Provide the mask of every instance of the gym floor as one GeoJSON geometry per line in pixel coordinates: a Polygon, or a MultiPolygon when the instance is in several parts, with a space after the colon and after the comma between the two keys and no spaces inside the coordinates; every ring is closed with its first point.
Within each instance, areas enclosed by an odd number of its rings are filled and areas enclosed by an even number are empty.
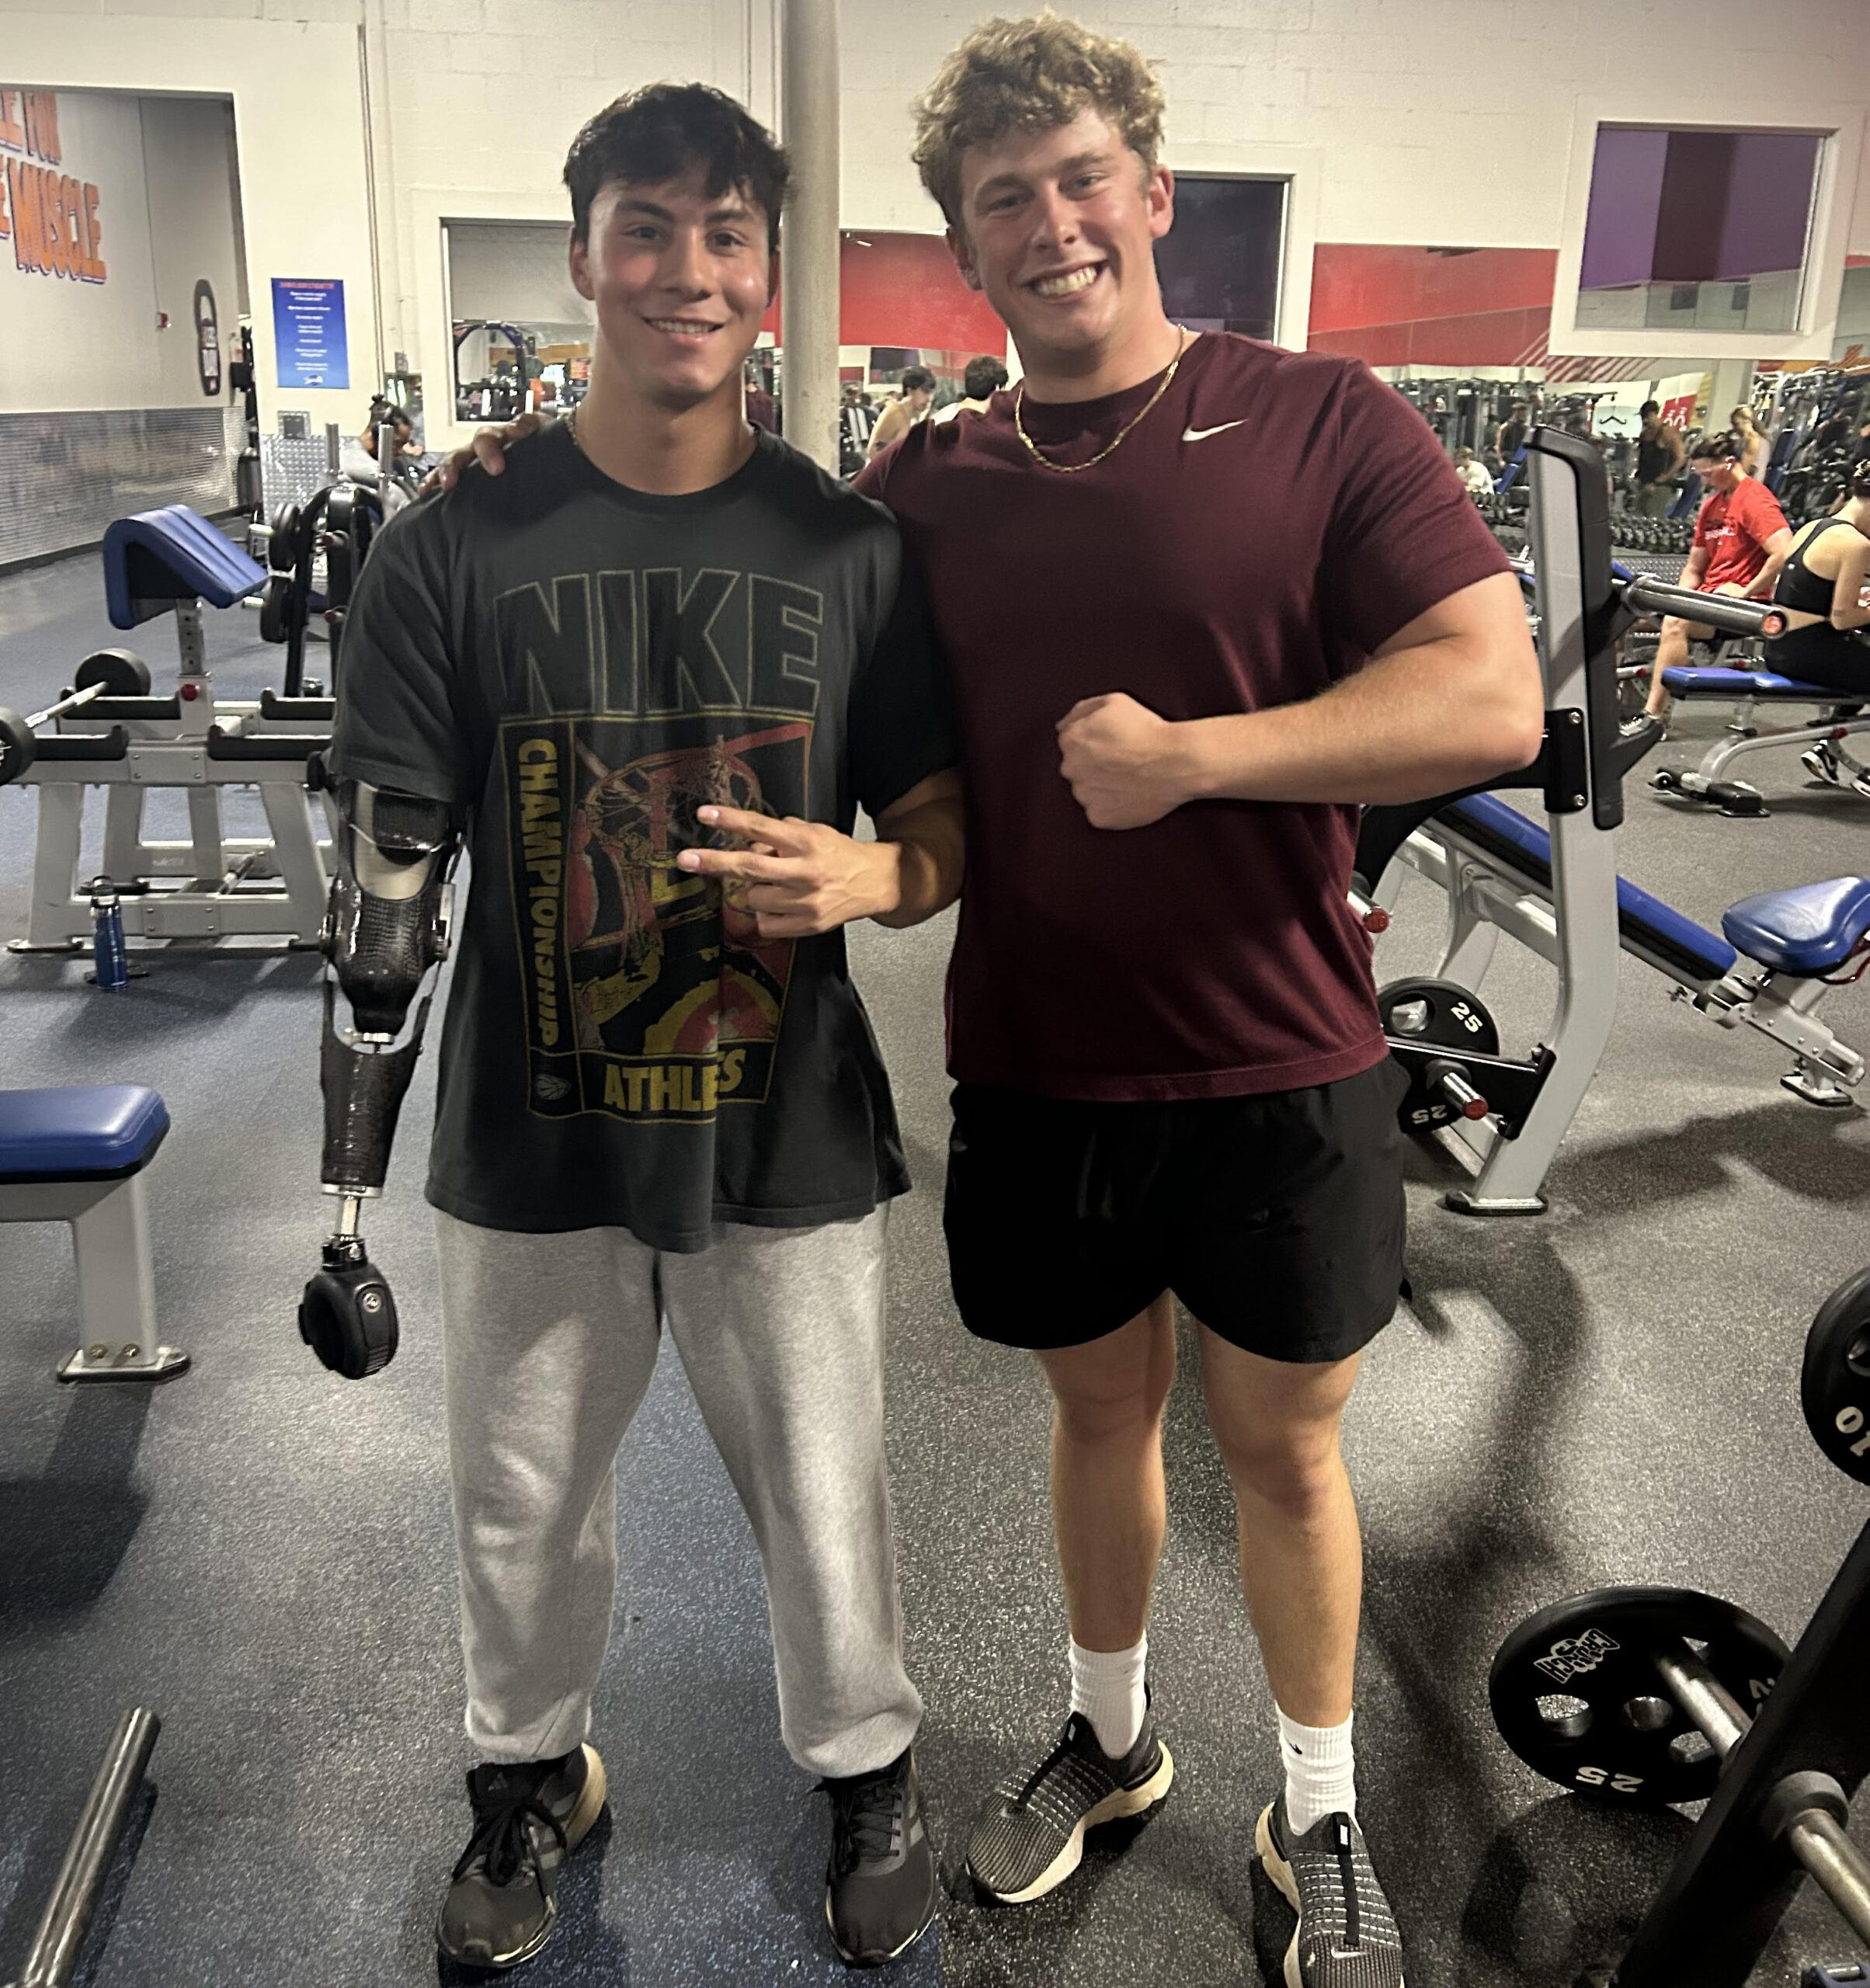
{"type": "MultiPolygon", "coordinates": [[[[135,1702],[163,1716],[151,1781],[78,1979],[98,1988],[377,1988],[437,1980],[430,1921],[467,1824],[433,1249],[421,1184],[435,1060],[426,1057],[370,1245],[398,1293],[405,1346],[384,1377],[352,1386],[319,1369],[297,1337],[293,1312],[322,1240],[315,958],[271,950],[170,947],[120,996],[86,988],[81,961],[0,954],[0,1082],[14,1086],[136,1080],[164,1094],[175,1126],[149,1176],[159,1313],[194,1369],[161,1390],[61,1390],[51,1370],[77,1338],[71,1247],[61,1228],[0,1225],[0,1975],[19,1962],[111,1726],[135,1702]]],[[[1609,1581],[1676,1583],[1727,1596],[1795,1640],[1870,1503],[1818,1455],[1796,1402],[1803,1331],[1826,1292],[1866,1260],[1870,1127],[1861,1110],[1823,1114],[1780,1090],[1781,1052],[1751,1031],[1719,1032],[1625,958],[1615,1037],[1534,1221],[1476,1224],[1439,1205],[1453,1166],[1431,1150],[1412,1160],[1412,1305],[1376,1342],[1346,1431],[1367,1537],[1368,1590],[1357,1721],[1362,1815],[1407,1937],[1416,1988],[1563,1983],[1625,1938],[1690,1825],[1683,1812],[1608,1813],[1558,1792],[1505,1752],[1486,1708],[1486,1668],[1502,1637],[1535,1607],[1609,1581]]],[[[609,1764],[612,1809],[567,1879],[561,1934],[525,1980],[643,1988],[840,1982],[822,1920],[824,1807],[779,1746],[763,1593],[749,1536],[673,1359],[666,1361],[623,1455],[623,1576],[593,1736],[609,1764]]],[[[1065,1630],[1044,1502],[1047,1401],[1036,1366],[968,1338],[948,1299],[938,1220],[946,1121],[939,999],[950,924],[856,931],[851,953],[892,1070],[918,1190],[893,1211],[890,1427],[912,1667],[929,1704],[920,1753],[938,1840],[951,1855],[994,1781],[1049,1740],[1065,1707],[1065,1630]]],[[[1038,1907],[1014,1913],[947,1902],[941,1927],[884,1979],[972,1988],[1276,1983],[1291,1919],[1251,1859],[1252,1822],[1275,1784],[1274,1715],[1239,1598],[1230,1497],[1191,1385],[1173,1399],[1166,1441],[1173,1520],[1152,1632],[1157,1709],[1181,1771],[1164,1809],[1038,1907]]],[[[1624,872],[1704,923],[1753,890],[1864,870],[1870,806],[1850,793],[1809,789],[1785,752],[1750,761],[1774,812],[1761,822],[1678,812],[1632,781],[1624,872]]],[[[0,703],[36,709],[91,648],[113,644],[94,554],[0,579],[0,703]]],[[[1551,1018],[1551,971],[1505,942],[1484,989],[1510,1050],[1527,1048],[1551,1018]]],[[[1851,1947],[1821,1902],[1802,1895],[1755,1979],[1778,1988],[1851,1947]]],[[[205,617],[220,694],[253,697],[282,667],[242,610],[205,617]]],[[[34,798],[0,791],[0,937],[24,933],[34,798]]],[[[1379,980],[1434,966],[1441,901],[1413,877],[1378,957],[1379,980]]],[[[1700,706],[1659,759],[1691,765],[1725,715],[1700,706]]],[[[1826,1010],[1846,1041],[1870,1039],[1870,1000],[1844,989],[1826,1010]]],[[[174,666],[169,624],[139,631],[159,689],[174,666]]]]}

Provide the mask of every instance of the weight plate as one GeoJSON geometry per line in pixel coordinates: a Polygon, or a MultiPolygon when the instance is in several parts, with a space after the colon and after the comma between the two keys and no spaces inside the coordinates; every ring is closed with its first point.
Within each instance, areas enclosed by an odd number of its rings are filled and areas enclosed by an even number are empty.
{"type": "Polygon", "coordinates": [[[21,714],[0,706],[0,787],[16,780],[32,766],[36,752],[36,739],[21,714]]]}
{"type": "Polygon", "coordinates": [[[72,679],[73,689],[82,691],[96,683],[102,686],[101,695],[109,698],[147,697],[150,693],[151,680],[148,663],[133,652],[120,648],[94,652],[79,664],[72,679]]]}
{"type": "Polygon", "coordinates": [[[1840,1285],[1822,1305],[1808,1334],[1801,1377],[1801,1401],[1808,1427],[1822,1451],[1839,1468],[1858,1482],[1870,1483],[1870,1270],[1840,1285]]]}
{"type": "Polygon", "coordinates": [[[290,572],[297,562],[300,551],[300,534],[302,517],[301,506],[290,501],[278,506],[273,515],[269,543],[268,564],[273,571],[290,572]]]}
{"type": "MultiPolygon", "coordinates": [[[[1480,998],[1457,982],[1429,977],[1400,979],[1378,990],[1378,1004],[1384,1033],[1403,1041],[1455,1051],[1496,1056],[1500,1040],[1492,1017],[1480,998]]],[[[1424,1080],[1426,1070],[1407,1065],[1409,1086],[1398,1107],[1399,1123],[1405,1132],[1418,1135],[1455,1121],[1461,1113],[1443,1094],[1430,1093],[1424,1080]]]]}
{"type": "Polygon", "coordinates": [[[289,631],[289,607],[293,584],[290,575],[274,571],[269,575],[260,593],[259,632],[262,641],[269,643],[282,643],[287,640],[289,631]]]}
{"type": "Polygon", "coordinates": [[[1770,1692],[1790,1653],[1771,1629],[1733,1604],[1698,1591],[1661,1587],[1609,1587],[1549,1607],[1527,1619],[1503,1642],[1489,1673],[1489,1697],[1500,1735],[1522,1761],[1548,1779],[1594,1799],[1648,1807],[1704,1799],[1714,1792],[1721,1761],[1692,1720],[1670,1697],[1653,1661],[1658,1652],[1680,1652],[1685,1642],[1704,1644],[1700,1659],[1750,1716],[1770,1692]]]}

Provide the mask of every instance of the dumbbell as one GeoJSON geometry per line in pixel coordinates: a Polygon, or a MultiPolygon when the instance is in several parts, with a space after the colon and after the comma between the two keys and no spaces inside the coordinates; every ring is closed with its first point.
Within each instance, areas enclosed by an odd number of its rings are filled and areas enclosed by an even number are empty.
{"type": "Polygon", "coordinates": [[[36,749],[35,728],[86,704],[104,693],[105,685],[96,682],[75,691],[40,711],[26,717],[0,706],[0,787],[11,783],[19,778],[33,763],[36,749]]]}

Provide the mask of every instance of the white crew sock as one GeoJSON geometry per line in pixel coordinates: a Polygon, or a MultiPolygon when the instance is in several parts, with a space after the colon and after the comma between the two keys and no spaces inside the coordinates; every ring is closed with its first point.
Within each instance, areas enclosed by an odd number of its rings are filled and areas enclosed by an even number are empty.
{"type": "Polygon", "coordinates": [[[1146,1635],[1131,1649],[1113,1653],[1093,1652],[1070,1642],[1071,1711],[1089,1718],[1104,1753],[1114,1759],[1121,1759],[1132,1749],[1141,1732],[1146,1708],[1145,1685],[1148,1640],[1146,1635]]]}
{"type": "Polygon", "coordinates": [[[1351,1717],[1334,1728],[1314,1728],[1294,1722],[1281,1711],[1278,1714],[1281,1754],[1285,1771],[1286,1816],[1293,1836],[1304,1835],[1323,1816],[1340,1810],[1354,1817],[1356,1805],[1351,1717]]]}

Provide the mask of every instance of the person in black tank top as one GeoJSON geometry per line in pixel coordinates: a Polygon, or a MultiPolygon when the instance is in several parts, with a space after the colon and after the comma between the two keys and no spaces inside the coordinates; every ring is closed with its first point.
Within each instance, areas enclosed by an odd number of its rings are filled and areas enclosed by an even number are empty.
{"type": "Polygon", "coordinates": [[[1870,463],[1865,463],[1854,474],[1848,499],[1837,513],[1802,529],[1776,585],[1772,600],[1795,617],[1795,624],[1785,635],[1764,645],[1767,667],[1785,676],[1870,698],[1870,642],[1863,632],[1870,624],[1870,612],[1861,599],[1870,568],[1870,463]],[[1815,552],[1827,572],[1808,563],[1815,552]]]}
{"type": "Polygon", "coordinates": [[[1635,509],[1640,516],[1660,516],[1666,513],[1674,495],[1674,480],[1684,465],[1687,454],[1679,431],[1661,419],[1660,404],[1651,400],[1642,405],[1635,467],[1635,509]]]}

